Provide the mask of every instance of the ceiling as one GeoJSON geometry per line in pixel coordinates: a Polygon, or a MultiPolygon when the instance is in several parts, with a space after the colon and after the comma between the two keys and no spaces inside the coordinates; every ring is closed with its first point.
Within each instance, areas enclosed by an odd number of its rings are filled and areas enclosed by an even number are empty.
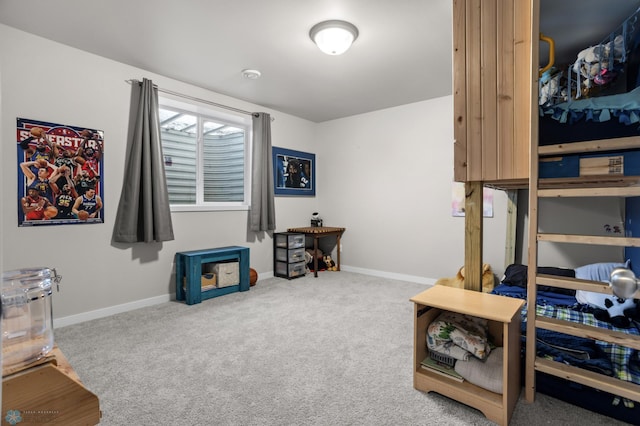
{"type": "MultiPolygon", "coordinates": [[[[0,23],[8,25],[89,52],[187,83],[316,122],[320,122],[443,96],[451,94],[452,0],[189,0],[160,2],[151,0],[0,0],[0,23]],[[341,56],[329,56],[320,52],[308,37],[309,30],[315,23],[331,19],[347,20],[359,28],[359,36],[351,49],[341,56]],[[242,78],[242,69],[258,69],[262,75],[257,81],[242,78]]],[[[584,31],[592,35],[601,25],[604,35],[640,5],[640,0],[542,0],[542,31],[555,38],[558,48],[557,57],[564,53],[564,46],[576,44],[579,48],[571,47],[573,55],[584,47],[584,31]],[[578,30],[567,25],[567,19],[585,13],[593,17],[588,26],[578,30]],[[558,17],[547,21],[545,13],[558,17]]],[[[147,76],[131,75],[138,79],[147,76]]]]}

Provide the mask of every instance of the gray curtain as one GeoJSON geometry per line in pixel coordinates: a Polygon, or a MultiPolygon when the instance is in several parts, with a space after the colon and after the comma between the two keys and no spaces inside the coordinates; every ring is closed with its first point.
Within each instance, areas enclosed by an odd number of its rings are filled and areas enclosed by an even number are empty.
{"type": "Polygon", "coordinates": [[[132,82],[131,110],[129,125],[129,132],[124,179],[113,232],[113,241],[129,243],[170,241],[174,239],[168,193],[166,183],[160,133],[158,110],[158,92],[151,80],[143,79],[142,83],[136,81],[132,82]]]}
{"type": "Polygon", "coordinates": [[[274,201],[274,187],[273,166],[271,154],[272,149],[271,136],[271,118],[269,114],[265,113],[253,113],[253,127],[252,178],[250,218],[250,230],[255,232],[272,230],[276,230],[276,225],[274,201]]]}

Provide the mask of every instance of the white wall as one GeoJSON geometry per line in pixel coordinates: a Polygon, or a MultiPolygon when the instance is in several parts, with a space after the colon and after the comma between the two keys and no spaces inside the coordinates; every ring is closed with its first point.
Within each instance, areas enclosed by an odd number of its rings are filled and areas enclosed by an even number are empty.
{"type": "MultiPolygon", "coordinates": [[[[264,275],[272,273],[272,241],[270,236],[252,234],[247,231],[247,211],[172,213],[175,240],[161,244],[111,245],[111,235],[122,184],[131,87],[124,80],[148,77],[162,88],[250,111],[265,111],[273,114],[272,133],[274,145],[305,151],[314,150],[314,123],[207,91],[148,72],[74,49],[0,25],[0,64],[2,95],[2,186],[2,252],[3,270],[44,266],[56,267],[63,278],[60,292],[54,295],[54,317],[76,320],[141,305],[166,300],[173,291],[173,258],[176,251],[232,245],[245,245],[251,248],[251,266],[264,275]],[[20,117],[104,130],[105,139],[104,168],[105,224],[53,226],[25,228],[17,227],[17,210],[16,117],[20,117]]],[[[309,215],[316,207],[316,198],[285,199],[277,198],[277,225],[281,228],[307,223],[309,215]]]]}
{"type": "MultiPolygon", "coordinates": [[[[247,103],[84,52],[0,25],[0,59],[2,170],[0,174],[2,243],[0,250],[3,270],[42,266],[56,267],[63,278],[60,292],[54,294],[54,316],[58,326],[168,300],[174,292],[173,258],[176,251],[241,244],[251,248],[251,264],[264,278],[272,273],[272,238],[268,235],[255,235],[247,232],[247,212],[184,212],[172,214],[175,240],[159,244],[112,245],[111,236],[123,176],[130,90],[125,80],[149,78],[162,88],[246,110],[270,112],[276,119],[272,124],[273,145],[313,153],[317,156],[317,197],[276,197],[277,232],[293,226],[307,226],[311,213],[318,210],[328,226],[345,226],[342,262],[344,269],[429,283],[442,276],[453,276],[464,261],[464,219],[451,217],[451,185],[453,173],[452,97],[446,97],[318,124],[247,103]],[[16,117],[101,129],[105,134],[104,173],[105,224],[19,228],[17,224],[17,173],[15,135],[16,117]]],[[[485,261],[491,264],[497,274],[502,274],[505,233],[506,198],[502,192],[496,192],[493,218],[485,219],[485,261]]]]}
{"type": "MultiPolygon", "coordinates": [[[[611,197],[599,198],[541,198],[538,206],[539,216],[539,231],[545,233],[562,233],[582,235],[607,236],[616,236],[615,232],[607,232],[606,224],[611,227],[618,226],[624,233],[624,200],[619,200],[611,197]]],[[[555,266],[573,268],[592,263],[605,262],[624,262],[624,247],[599,245],[567,244],[544,242],[538,242],[538,266],[555,266]]],[[[521,190],[518,199],[518,225],[521,230],[528,229],[528,198],[530,193],[526,190],[521,190]]],[[[524,230],[521,234],[522,247],[528,248],[528,233],[524,230]]],[[[519,262],[524,264],[528,263],[526,250],[520,254],[519,262]]]]}
{"type": "MultiPolygon", "coordinates": [[[[388,272],[427,283],[433,278],[453,276],[464,263],[464,218],[451,216],[453,169],[453,97],[449,96],[319,124],[318,139],[323,145],[318,161],[318,172],[323,177],[320,188],[322,192],[321,203],[318,208],[326,224],[347,227],[343,240],[343,263],[353,267],[388,272]]],[[[504,244],[506,236],[506,193],[496,190],[494,204],[494,217],[484,219],[484,262],[491,264],[494,271],[500,276],[504,270],[504,244]]]]}

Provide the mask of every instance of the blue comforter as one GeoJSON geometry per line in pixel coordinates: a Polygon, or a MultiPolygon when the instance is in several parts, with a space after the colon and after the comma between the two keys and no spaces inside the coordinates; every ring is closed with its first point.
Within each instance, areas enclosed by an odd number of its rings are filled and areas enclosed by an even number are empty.
{"type": "MultiPolygon", "coordinates": [[[[640,384],[640,352],[634,349],[606,342],[592,340],[546,330],[536,329],[538,356],[548,357],[557,361],[577,366],[638,384],[640,384]]],[[[640,332],[637,327],[623,328],[616,327],[609,323],[596,319],[590,312],[584,312],[584,305],[580,305],[573,296],[539,291],[537,295],[537,303],[536,310],[538,315],[592,326],[619,332],[640,336],[640,332]]],[[[526,289],[519,287],[500,284],[494,289],[492,293],[505,296],[526,299],[526,289]]],[[[527,308],[525,304],[522,310],[522,322],[523,338],[525,337],[527,308]]]]}

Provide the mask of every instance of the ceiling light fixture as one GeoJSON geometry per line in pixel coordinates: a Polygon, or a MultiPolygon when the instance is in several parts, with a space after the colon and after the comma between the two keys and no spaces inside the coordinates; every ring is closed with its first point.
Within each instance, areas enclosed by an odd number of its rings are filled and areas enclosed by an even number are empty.
{"type": "Polygon", "coordinates": [[[348,22],[339,20],[327,20],[319,23],[313,26],[309,33],[310,37],[322,52],[331,55],[340,55],[347,51],[351,45],[357,38],[359,34],[358,29],[352,24],[348,22]]]}
{"type": "Polygon", "coordinates": [[[247,79],[254,80],[260,78],[261,74],[261,72],[257,70],[253,69],[243,69],[242,72],[243,77],[247,79]]]}

